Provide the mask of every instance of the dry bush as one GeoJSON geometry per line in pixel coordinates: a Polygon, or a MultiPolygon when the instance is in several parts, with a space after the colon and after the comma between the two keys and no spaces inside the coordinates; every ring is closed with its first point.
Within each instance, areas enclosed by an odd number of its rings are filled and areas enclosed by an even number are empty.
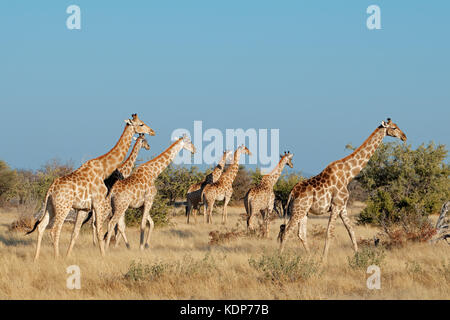
{"type": "Polygon", "coordinates": [[[36,221],[32,214],[30,214],[24,213],[19,216],[18,219],[12,222],[9,227],[9,231],[18,232],[28,232],[32,230],[36,221]]]}
{"type": "Polygon", "coordinates": [[[385,259],[386,255],[383,249],[380,249],[368,247],[362,247],[359,251],[355,253],[353,257],[348,257],[349,266],[353,269],[367,270],[368,266],[375,265],[381,267],[385,259]]]}
{"type": "Polygon", "coordinates": [[[248,259],[250,266],[262,273],[262,279],[278,283],[304,281],[309,280],[312,276],[320,274],[320,263],[310,258],[306,258],[301,256],[296,253],[289,253],[279,254],[277,251],[272,253],[266,253],[257,259],[253,258],[248,259]]]}
{"type": "Polygon", "coordinates": [[[217,231],[211,231],[209,234],[210,239],[209,241],[209,245],[218,245],[229,242],[233,240],[236,240],[245,236],[246,232],[247,231],[239,231],[236,229],[231,229],[233,230],[221,232],[222,231],[215,230],[217,231]]]}
{"type": "Polygon", "coordinates": [[[436,228],[432,225],[430,221],[427,219],[409,217],[400,224],[395,224],[389,225],[383,224],[383,232],[380,237],[382,245],[388,249],[396,247],[403,247],[409,242],[426,242],[430,241],[437,232],[436,228]]]}
{"type": "Polygon", "coordinates": [[[189,256],[185,256],[180,260],[171,263],[159,262],[151,264],[147,264],[140,262],[133,261],[129,267],[127,272],[124,276],[124,279],[132,282],[143,281],[147,281],[152,282],[160,279],[164,277],[181,277],[204,276],[211,275],[217,268],[214,258],[207,253],[203,259],[195,259],[189,256]]]}

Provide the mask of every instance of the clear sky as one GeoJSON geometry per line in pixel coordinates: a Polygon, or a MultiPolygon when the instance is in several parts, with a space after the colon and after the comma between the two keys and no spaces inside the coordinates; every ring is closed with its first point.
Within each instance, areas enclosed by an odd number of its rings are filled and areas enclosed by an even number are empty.
{"type": "Polygon", "coordinates": [[[449,145],[450,93],[450,1],[382,1],[378,0],[312,1],[221,0],[99,1],[74,0],[69,1],[0,1],[0,8],[0,157],[13,167],[36,169],[50,159],[72,160],[76,165],[106,152],[115,144],[123,129],[123,120],[136,111],[158,134],[148,140],[152,148],[145,156],[157,154],[169,145],[171,132],[177,128],[192,129],[194,120],[202,120],[204,128],[280,128],[280,147],[295,153],[294,163],[297,170],[318,174],[328,163],[349,154],[344,148],[347,143],[359,146],[382,121],[390,116],[407,135],[413,147],[432,140],[449,145]],[[381,30],[368,30],[366,7],[375,3],[381,7],[381,30]],[[81,30],[68,30],[66,9],[71,3],[81,7],[81,30]]]}

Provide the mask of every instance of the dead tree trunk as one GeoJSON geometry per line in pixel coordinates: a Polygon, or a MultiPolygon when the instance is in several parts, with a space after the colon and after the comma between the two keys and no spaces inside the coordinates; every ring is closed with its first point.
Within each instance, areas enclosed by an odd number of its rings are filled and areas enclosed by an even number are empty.
{"type": "Polygon", "coordinates": [[[440,216],[437,221],[436,226],[436,228],[437,232],[435,236],[431,241],[433,243],[437,242],[441,240],[445,240],[448,244],[450,244],[448,240],[449,238],[450,240],[449,220],[447,216],[448,211],[450,207],[450,201],[447,201],[442,207],[440,216]]]}

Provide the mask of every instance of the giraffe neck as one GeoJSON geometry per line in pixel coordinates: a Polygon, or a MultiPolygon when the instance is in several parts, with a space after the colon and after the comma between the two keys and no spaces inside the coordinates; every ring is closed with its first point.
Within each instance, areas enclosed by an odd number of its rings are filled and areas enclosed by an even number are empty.
{"type": "Polygon", "coordinates": [[[167,149],[157,157],[149,161],[141,166],[143,168],[149,168],[152,178],[152,179],[156,179],[168,166],[172,162],[176,156],[181,150],[183,147],[183,142],[182,144],[183,139],[179,139],[179,140],[175,142],[167,149]]]}
{"type": "Polygon", "coordinates": [[[277,166],[275,167],[271,173],[263,177],[263,182],[265,182],[272,186],[273,187],[277,182],[280,177],[283,170],[286,164],[286,160],[285,162],[284,159],[285,158],[281,159],[277,166]]]}
{"type": "Polygon", "coordinates": [[[365,142],[350,155],[343,159],[344,164],[349,164],[349,169],[346,175],[350,180],[357,176],[360,172],[367,164],[381,143],[383,139],[386,135],[386,128],[379,127],[373,132],[365,142]]]}
{"type": "Polygon", "coordinates": [[[140,138],[135,144],[131,153],[127,160],[121,165],[118,169],[125,179],[126,178],[130,176],[135,164],[136,160],[141,148],[142,148],[142,141],[140,138]]]}
{"type": "Polygon", "coordinates": [[[239,170],[239,163],[241,154],[241,150],[237,150],[234,155],[234,159],[233,162],[222,175],[220,179],[218,180],[222,180],[229,179],[229,181],[233,182],[236,177],[239,170]]]}
{"type": "Polygon", "coordinates": [[[224,154],[221,160],[215,168],[212,173],[212,178],[213,182],[214,182],[218,181],[223,172],[226,161],[227,156],[228,155],[224,154]]]}
{"type": "Polygon", "coordinates": [[[133,127],[127,124],[119,140],[115,146],[106,154],[98,158],[96,158],[101,164],[103,172],[103,180],[110,176],[120,165],[124,160],[127,154],[131,144],[134,133],[133,127]]]}

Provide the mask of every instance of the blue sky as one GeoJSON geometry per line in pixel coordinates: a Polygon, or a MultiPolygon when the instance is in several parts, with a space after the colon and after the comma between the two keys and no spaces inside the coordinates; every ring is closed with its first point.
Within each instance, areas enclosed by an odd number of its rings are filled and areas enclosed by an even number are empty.
{"type": "Polygon", "coordinates": [[[157,132],[157,136],[148,139],[152,148],[144,157],[159,153],[169,145],[171,132],[177,128],[192,129],[194,120],[202,120],[204,128],[280,128],[280,148],[295,152],[295,169],[317,174],[329,163],[346,155],[345,144],[361,144],[383,119],[391,117],[407,135],[413,147],[430,140],[448,145],[450,110],[450,19],[450,1],[433,1],[431,5],[424,1],[265,1],[261,0],[235,1],[74,1],[68,1],[1,1],[0,6],[0,105],[2,124],[0,128],[0,157],[13,167],[36,169],[50,159],[72,160],[76,165],[106,152],[115,144],[123,129],[123,120],[136,112],[157,132]],[[81,7],[82,30],[68,30],[66,9],[71,3],[81,7]],[[380,5],[382,30],[368,30],[366,8],[372,4],[380,5]]]}

